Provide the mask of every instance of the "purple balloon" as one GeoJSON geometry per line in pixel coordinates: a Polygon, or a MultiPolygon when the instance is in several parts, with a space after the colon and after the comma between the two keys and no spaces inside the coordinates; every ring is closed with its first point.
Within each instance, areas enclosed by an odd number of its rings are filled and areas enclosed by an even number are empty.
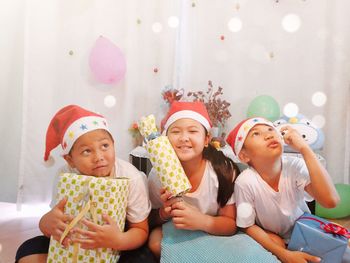
{"type": "Polygon", "coordinates": [[[124,56],[120,49],[116,45],[106,38],[101,35],[97,40],[91,52],[89,60],[90,67],[92,72],[97,80],[105,84],[116,84],[124,78],[126,71],[126,61],[124,56]]]}

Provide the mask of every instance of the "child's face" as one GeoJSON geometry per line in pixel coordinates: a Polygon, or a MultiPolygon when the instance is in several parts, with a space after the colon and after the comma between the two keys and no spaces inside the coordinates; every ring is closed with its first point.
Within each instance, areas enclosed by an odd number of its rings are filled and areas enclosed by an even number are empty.
{"type": "Polygon", "coordinates": [[[114,166],[115,162],[115,154],[114,143],[109,133],[102,129],[92,131],[88,132],[77,139],[74,144],[69,154],[65,155],[64,158],[72,168],[76,168],[81,174],[92,176],[101,177],[109,176],[114,166]]]}
{"type": "Polygon", "coordinates": [[[267,158],[273,158],[280,157],[283,151],[281,136],[273,127],[263,124],[258,124],[253,127],[249,132],[246,138],[242,149],[239,155],[242,160],[247,163],[249,162],[253,162],[257,160],[263,160],[267,158]]]}
{"type": "Polygon", "coordinates": [[[208,144],[209,140],[209,135],[207,135],[204,127],[198,122],[192,119],[187,118],[183,118],[176,121],[170,126],[167,132],[167,135],[180,161],[183,162],[194,160],[196,158],[202,158],[202,154],[204,147],[208,144]]]}

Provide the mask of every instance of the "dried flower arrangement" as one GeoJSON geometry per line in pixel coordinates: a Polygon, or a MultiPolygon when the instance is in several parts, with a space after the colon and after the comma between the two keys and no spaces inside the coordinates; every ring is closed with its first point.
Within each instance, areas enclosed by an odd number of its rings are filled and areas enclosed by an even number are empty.
{"type": "Polygon", "coordinates": [[[173,101],[178,101],[182,98],[183,94],[183,89],[181,89],[179,90],[174,88],[170,85],[167,85],[162,92],[162,97],[165,102],[169,105],[171,105],[173,101]]]}
{"type": "Polygon", "coordinates": [[[191,91],[187,93],[187,96],[193,98],[193,101],[203,101],[206,106],[210,118],[214,127],[220,127],[222,130],[225,126],[226,122],[231,116],[229,109],[230,103],[219,97],[223,95],[223,88],[219,86],[215,91],[213,86],[212,81],[208,80],[208,88],[206,92],[201,91],[193,92],[191,91]]]}

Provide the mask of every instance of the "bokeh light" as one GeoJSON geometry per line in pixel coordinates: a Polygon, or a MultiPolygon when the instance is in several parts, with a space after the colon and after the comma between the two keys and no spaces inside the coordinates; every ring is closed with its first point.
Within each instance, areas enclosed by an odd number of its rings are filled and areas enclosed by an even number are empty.
{"type": "Polygon", "coordinates": [[[293,103],[288,103],[284,106],[283,110],[283,114],[288,117],[291,118],[291,117],[295,117],[299,112],[299,106],[298,108],[297,104],[293,103]]]}
{"type": "Polygon", "coordinates": [[[104,99],[104,105],[109,108],[114,107],[116,103],[116,99],[115,97],[111,95],[107,95],[104,99]]]}
{"type": "Polygon", "coordinates": [[[284,16],[282,20],[282,28],[286,31],[291,33],[296,31],[299,30],[299,29],[301,25],[301,21],[298,15],[294,14],[289,14],[285,16],[284,16]]]}
{"type": "Polygon", "coordinates": [[[322,92],[315,92],[312,96],[312,101],[313,105],[314,105],[318,107],[324,106],[327,100],[327,96],[322,92]]]}
{"type": "Polygon", "coordinates": [[[242,22],[239,18],[235,17],[233,18],[231,18],[228,23],[228,27],[230,31],[235,32],[239,32],[241,30],[242,26],[242,22]]]}
{"type": "Polygon", "coordinates": [[[153,22],[152,29],[154,33],[160,33],[162,31],[163,27],[161,23],[157,22],[155,22],[154,24],[153,22]]]}
{"type": "Polygon", "coordinates": [[[237,208],[237,212],[240,216],[240,217],[244,218],[248,218],[253,214],[253,210],[252,206],[248,203],[242,202],[244,203],[239,204],[237,208]]]}
{"type": "Polygon", "coordinates": [[[174,16],[172,16],[168,18],[168,26],[172,28],[177,28],[179,24],[179,20],[178,17],[174,16]]]}
{"type": "Polygon", "coordinates": [[[312,119],[312,123],[316,126],[321,129],[322,128],[323,128],[326,122],[325,117],[322,115],[315,115],[312,119]]]}

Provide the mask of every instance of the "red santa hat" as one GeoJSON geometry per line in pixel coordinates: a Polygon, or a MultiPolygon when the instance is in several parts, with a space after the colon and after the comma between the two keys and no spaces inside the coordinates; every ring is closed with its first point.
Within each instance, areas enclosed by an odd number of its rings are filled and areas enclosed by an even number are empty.
{"type": "Polygon", "coordinates": [[[275,128],[272,122],[260,117],[256,117],[252,118],[246,119],[237,124],[236,126],[229,134],[226,140],[227,142],[232,148],[236,156],[239,158],[239,154],[242,148],[247,135],[248,135],[249,131],[256,125],[260,124],[264,124],[272,127],[275,128]]]}
{"type": "Polygon", "coordinates": [[[203,102],[195,101],[197,102],[186,102],[174,101],[171,106],[167,114],[161,123],[162,129],[163,131],[167,131],[171,124],[180,119],[185,118],[189,118],[197,121],[203,125],[208,132],[212,126],[208,112],[203,102]]]}
{"type": "Polygon", "coordinates": [[[46,147],[45,151],[44,160],[47,161],[49,157],[51,150],[55,149],[59,144],[61,144],[64,155],[69,153],[74,143],[79,137],[88,132],[99,129],[104,129],[110,133],[108,127],[106,119],[103,116],[87,110],[76,105],[68,105],[57,112],[52,119],[48,127],[46,135],[46,147]]]}

